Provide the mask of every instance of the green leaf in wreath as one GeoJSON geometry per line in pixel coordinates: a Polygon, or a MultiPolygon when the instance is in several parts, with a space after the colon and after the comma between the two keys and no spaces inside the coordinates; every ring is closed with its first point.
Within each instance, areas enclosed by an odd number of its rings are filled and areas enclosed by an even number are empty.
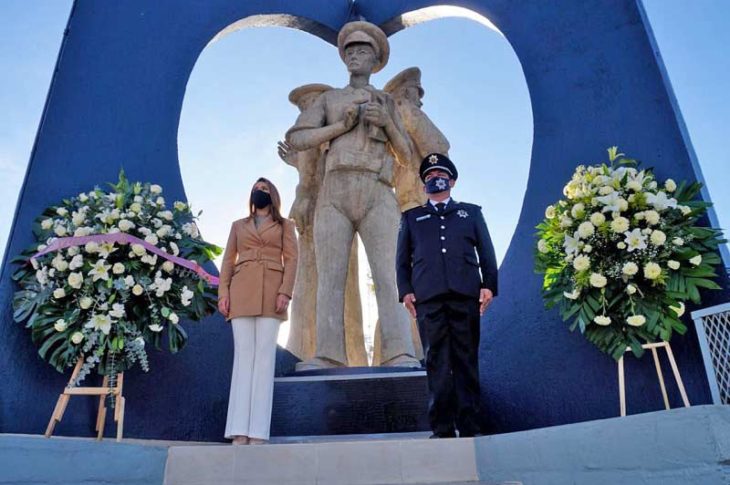
{"type": "Polygon", "coordinates": [[[19,281],[21,280],[30,274],[30,269],[29,271],[28,267],[23,267],[16,271],[11,277],[13,281],[19,281]]]}
{"type": "Polygon", "coordinates": [[[712,253],[707,253],[703,254],[703,262],[709,265],[718,265],[722,263],[720,256],[716,253],[714,252],[710,252],[712,253]]]}
{"type": "Polygon", "coordinates": [[[581,314],[586,322],[592,322],[596,315],[595,311],[591,308],[590,304],[586,303],[582,303],[581,314]]]}
{"type": "Polygon", "coordinates": [[[13,317],[14,321],[19,323],[22,322],[31,315],[38,305],[42,300],[42,294],[31,290],[21,290],[14,293],[13,304],[13,317]]]}
{"type": "Polygon", "coordinates": [[[691,301],[696,304],[699,304],[701,301],[700,295],[698,290],[696,286],[688,279],[687,282],[687,294],[691,301]]]}
{"type": "Polygon", "coordinates": [[[46,356],[49,350],[55,345],[67,338],[64,332],[57,332],[47,339],[41,346],[38,351],[39,356],[44,359],[46,359],[46,356]]]}
{"type": "Polygon", "coordinates": [[[688,278],[688,281],[691,281],[694,286],[709,289],[716,290],[720,290],[723,288],[714,282],[708,279],[700,278],[688,278]]]}

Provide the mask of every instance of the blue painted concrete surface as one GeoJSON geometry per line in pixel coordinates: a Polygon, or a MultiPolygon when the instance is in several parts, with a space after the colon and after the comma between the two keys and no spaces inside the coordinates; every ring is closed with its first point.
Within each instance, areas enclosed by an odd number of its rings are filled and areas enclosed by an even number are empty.
{"type": "MultiPolygon", "coordinates": [[[[664,485],[727,485],[730,481],[730,406],[715,405],[690,407],[576,424],[469,439],[442,440],[438,443],[430,443],[426,436],[386,436],[350,437],[349,447],[356,456],[340,456],[345,461],[356,460],[363,455],[376,456],[366,451],[398,442],[408,460],[419,460],[407,451],[421,449],[419,443],[474,448],[475,463],[468,460],[462,464],[470,469],[475,465],[479,483],[520,485],[613,485],[617,484],[664,485]],[[368,446],[353,446],[355,441],[368,446]]],[[[269,445],[264,447],[192,446],[161,442],[132,444],[109,441],[98,442],[88,439],[53,438],[49,440],[39,436],[0,435],[0,484],[27,485],[84,485],[112,483],[160,485],[177,482],[172,477],[180,475],[180,467],[189,467],[189,463],[169,459],[173,450],[194,450],[196,474],[211,477],[221,475],[221,467],[231,466],[236,454],[251,454],[258,459],[265,457],[282,466],[302,467],[300,450],[294,454],[291,445],[269,445]]],[[[263,483],[270,483],[273,476],[282,476],[281,470],[264,464],[257,472],[263,483]]],[[[315,483],[314,469],[308,464],[299,470],[302,483],[315,483]]],[[[463,476],[465,470],[455,469],[450,461],[448,471],[432,470],[440,476],[463,476]]],[[[363,476],[343,475],[341,483],[371,483],[363,476]]],[[[295,446],[302,447],[321,447],[326,439],[315,437],[295,446]]],[[[244,483],[249,476],[241,473],[234,478],[244,483]]],[[[331,445],[342,446],[337,437],[329,440],[331,445]]],[[[403,476],[399,483],[412,483],[409,476],[403,476]]]]}
{"type": "Polygon", "coordinates": [[[727,485],[730,481],[730,406],[714,406],[710,405],[676,409],[640,415],[479,438],[475,440],[477,463],[480,479],[492,483],[510,480],[519,480],[525,485],[557,485],[572,484],[613,485],[619,483],[649,485],[727,485]]]}
{"type": "MultiPolygon", "coordinates": [[[[603,160],[607,146],[618,144],[627,153],[652,163],[659,177],[694,180],[699,178],[676,106],[636,0],[524,0],[450,0],[449,4],[466,7],[489,18],[504,34],[521,62],[531,97],[534,122],[534,142],[528,184],[519,222],[500,271],[500,295],[483,320],[480,366],[485,424],[490,432],[507,432],[617,416],[618,410],[616,364],[577,334],[569,333],[555,311],[546,312],[540,296],[541,278],[533,273],[534,227],[542,219],[544,207],[558,198],[576,163],[603,160]]],[[[347,0],[128,0],[120,2],[77,1],[74,7],[16,211],[4,262],[33,242],[29,223],[47,206],[66,196],[115,179],[122,165],[130,179],[154,181],[164,186],[169,200],[186,200],[177,155],[177,128],[187,81],[201,51],[218,32],[237,20],[258,14],[289,14],[319,25],[320,31],[338,31],[352,12],[347,0]]],[[[197,325],[186,323],[191,345],[176,356],[153,352],[150,374],[127,373],[126,437],[222,441],[232,358],[231,329],[216,315],[197,325]]],[[[13,268],[4,263],[0,277],[0,367],[5,372],[0,393],[0,433],[42,433],[66,378],[39,359],[26,329],[12,321],[13,268]]],[[[696,335],[687,314],[688,334],[671,341],[692,404],[711,402],[696,335]]],[[[651,412],[663,407],[652,360],[628,361],[626,372],[629,413],[651,412]]],[[[358,0],[359,14],[380,25],[403,13],[442,3],[434,0],[358,0]]],[[[96,415],[92,399],[74,398],[56,432],[61,435],[91,436],[96,415]]],[[[705,294],[706,306],[730,300],[726,277],[719,282],[726,290],[705,294]]],[[[667,383],[673,406],[680,404],[677,389],[671,379],[667,383]]],[[[487,65],[489,59],[473,59],[487,65]]]]}
{"type": "Polygon", "coordinates": [[[163,485],[167,448],[160,446],[136,445],[106,441],[100,442],[89,440],[58,438],[46,439],[40,436],[0,436],[0,484],[17,485],[99,485],[115,483],[129,485],[163,485]]]}

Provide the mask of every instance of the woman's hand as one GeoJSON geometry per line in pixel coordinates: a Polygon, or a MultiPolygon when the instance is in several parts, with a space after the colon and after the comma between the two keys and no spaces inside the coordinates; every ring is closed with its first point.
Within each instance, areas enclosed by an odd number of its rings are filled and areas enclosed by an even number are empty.
{"type": "Polygon", "coordinates": [[[230,301],[229,297],[223,297],[218,300],[218,309],[223,316],[227,318],[230,310],[230,301]]]}
{"type": "Polygon", "coordinates": [[[275,309],[276,313],[281,313],[287,310],[290,301],[290,297],[284,294],[279,293],[276,300],[276,305],[275,309]]]}

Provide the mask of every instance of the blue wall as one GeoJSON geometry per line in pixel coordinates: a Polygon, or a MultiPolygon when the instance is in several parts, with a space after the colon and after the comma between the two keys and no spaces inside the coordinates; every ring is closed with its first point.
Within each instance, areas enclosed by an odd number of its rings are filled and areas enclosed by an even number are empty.
{"type": "MultiPolygon", "coordinates": [[[[501,295],[485,318],[480,359],[486,420],[492,431],[512,431],[618,415],[618,397],[615,363],[576,335],[568,332],[555,312],[545,312],[540,296],[540,278],[533,273],[533,229],[542,217],[544,207],[558,198],[577,161],[589,162],[605,158],[605,147],[615,144],[640,159],[653,161],[658,176],[696,180],[689,143],[641,12],[635,0],[540,1],[476,0],[448,2],[484,14],[503,32],[520,59],[530,92],[535,126],[532,161],[526,196],[516,232],[501,269],[501,295]]],[[[6,254],[9,259],[31,243],[30,221],[49,205],[66,196],[115,178],[122,164],[131,179],[156,181],[164,186],[169,198],[185,200],[177,153],[177,127],[187,80],[200,52],[214,35],[231,23],[251,15],[284,13],[310,20],[329,38],[350,17],[350,5],[344,0],[206,0],[168,0],[103,3],[78,0],[75,5],[20,198],[6,254]]],[[[179,356],[153,355],[150,375],[131,372],[126,381],[127,403],[126,436],[220,441],[223,432],[232,357],[231,332],[218,316],[197,324],[188,324],[190,344],[179,356]]],[[[39,359],[27,331],[11,320],[12,269],[4,264],[0,281],[0,368],[4,369],[0,397],[0,432],[42,433],[58,394],[67,380],[39,359]]],[[[692,404],[708,403],[710,399],[695,333],[672,342],[692,404]]],[[[629,362],[627,370],[629,413],[659,409],[662,404],[651,361],[629,362]]],[[[408,0],[358,0],[359,13],[380,25],[400,14],[443,2],[408,0]]],[[[64,421],[57,428],[58,434],[92,434],[95,410],[91,399],[73,398],[64,421]]],[[[706,304],[728,300],[726,291],[706,295],[706,304]]],[[[676,396],[672,381],[668,391],[676,396]]]]}

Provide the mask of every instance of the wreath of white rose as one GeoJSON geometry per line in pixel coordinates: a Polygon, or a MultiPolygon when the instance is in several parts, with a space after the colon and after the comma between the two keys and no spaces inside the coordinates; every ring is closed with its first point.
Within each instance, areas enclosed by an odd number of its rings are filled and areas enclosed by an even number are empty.
{"type": "Polygon", "coordinates": [[[14,319],[30,329],[40,357],[47,361],[61,373],[81,358],[85,358],[77,384],[96,366],[101,374],[114,375],[138,363],[144,371],[148,371],[147,343],[160,348],[165,334],[168,348],[173,354],[185,345],[188,338],[180,320],[199,320],[215,311],[216,300],[205,280],[193,271],[183,270],[168,260],[150,252],[141,244],[123,244],[89,241],[82,246],[74,245],[39,256],[36,255],[59,238],[126,233],[168,254],[204,264],[222,252],[220,248],[202,240],[189,207],[185,202],[174,202],[172,210],[168,210],[160,185],[128,182],[122,171],[116,184],[109,184],[110,190],[104,191],[98,188],[79,194],[45,210],[32,227],[37,242],[12,261],[23,265],[12,276],[20,288],[13,297],[14,319]]]}
{"type": "Polygon", "coordinates": [[[686,301],[700,304],[700,289],[720,289],[712,279],[717,276],[714,267],[722,262],[716,250],[722,241],[721,230],[700,226],[698,222],[710,204],[696,199],[701,187],[699,183],[675,183],[671,178],[659,183],[650,169],[639,170],[638,163],[613,148],[608,149],[610,163],[591,166],[579,165],[563,191],[565,198],[546,208],[544,221],[537,226],[536,271],[544,274],[543,295],[548,308],[559,305],[563,321],[572,320],[570,331],[577,329],[601,350],[619,359],[629,346],[638,357],[644,353],[640,345],[660,340],[669,341],[674,332],[684,334],[687,328],[682,321],[686,301]]]}

